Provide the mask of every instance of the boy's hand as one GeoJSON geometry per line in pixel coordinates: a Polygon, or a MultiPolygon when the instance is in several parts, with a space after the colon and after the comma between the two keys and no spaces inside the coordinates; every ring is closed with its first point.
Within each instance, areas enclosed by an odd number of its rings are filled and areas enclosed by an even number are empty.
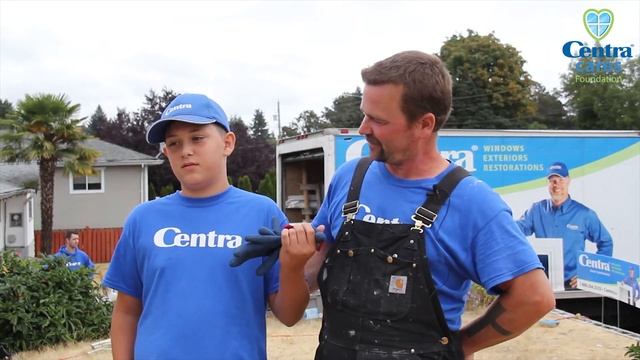
{"type": "Polygon", "coordinates": [[[280,260],[282,268],[287,269],[291,269],[295,271],[303,269],[308,259],[316,252],[317,245],[316,236],[322,233],[324,226],[320,226],[317,233],[309,223],[297,223],[287,225],[282,231],[281,237],[282,247],[280,250],[280,260]]]}
{"type": "MultiPolygon", "coordinates": [[[[236,267],[253,258],[260,257],[264,257],[263,262],[256,270],[256,275],[264,275],[274,265],[281,253],[281,247],[284,243],[282,237],[278,219],[274,217],[272,230],[262,226],[259,230],[259,235],[250,235],[244,237],[244,242],[240,248],[233,254],[234,256],[230,262],[230,267],[236,267]]],[[[298,239],[297,234],[294,238],[290,233],[287,237],[286,262],[288,266],[295,266],[301,260],[297,260],[300,256],[305,257],[306,251],[301,247],[301,243],[298,239]],[[293,257],[292,262],[290,257],[293,257]]],[[[315,252],[315,243],[320,242],[325,240],[324,234],[320,232],[315,234],[313,238],[315,252]]],[[[286,225],[290,229],[295,229],[294,225],[286,225]]],[[[303,224],[295,224],[300,226],[303,224]]],[[[307,237],[300,237],[302,239],[307,237]]]]}

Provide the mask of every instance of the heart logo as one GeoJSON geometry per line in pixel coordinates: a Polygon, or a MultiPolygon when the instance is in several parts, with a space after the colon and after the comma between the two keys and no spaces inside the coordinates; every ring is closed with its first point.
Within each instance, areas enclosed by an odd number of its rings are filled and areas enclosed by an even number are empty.
{"type": "Polygon", "coordinates": [[[614,16],[611,10],[605,9],[598,10],[594,9],[589,9],[584,12],[583,17],[583,22],[586,29],[592,38],[593,37],[596,42],[598,42],[608,35],[613,25],[614,20],[614,16]]]}

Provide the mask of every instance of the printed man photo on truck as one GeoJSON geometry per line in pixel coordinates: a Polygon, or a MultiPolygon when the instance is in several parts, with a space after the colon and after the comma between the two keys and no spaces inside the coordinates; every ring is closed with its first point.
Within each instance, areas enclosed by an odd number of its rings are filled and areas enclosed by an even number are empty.
{"type": "Polygon", "coordinates": [[[535,203],[525,212],[517,222],[520,228],[526,236],[533,235],[538,238],[561,238],[563,243],[564,275],[565,289],[577,289],[577,273],[578,253],[585,250],[585,241],[591,241],[597,245],[597,254],[611,256],[613,251],[613,243],[611,235],[593,210],[573,199],[569,194],[569,186],[571,182],[568,168],[564,162],[555,162],[548,167],[547,174],[549,198],[535,203]]]}

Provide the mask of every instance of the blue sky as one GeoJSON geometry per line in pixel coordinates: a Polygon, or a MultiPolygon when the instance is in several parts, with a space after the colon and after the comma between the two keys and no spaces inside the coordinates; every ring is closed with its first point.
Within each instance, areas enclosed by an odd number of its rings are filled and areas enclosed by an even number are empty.
{"type": "Polygon", "coordinates": [[[562,55],[562,45],[570,40],[592,42],[583,25],[582,16],[586,9],[610,9],[614,15],[614,26],[603,42],[616,46],[632,46],[634,57],[638,56],[640,40],[640,1],[425,1],[394,2],[282,1],[243,2],[203,1],[30,1],[0,0],[0,97],[14,103],[28,93],[45,92],[66,93],[73,103],[81,104],[81,116],[90,116],[99,103],[111,118],[121,106],[132,112],[140,107],[148,90],[167,87],[178,92],[202,92],[217,100],[229,115],[239,115],[248,123],[255,108],[261,108],[269,121],[275,116],[279,99],[283,126],[305,110],[314,110],[319,114],[338,95],[361,86],[360,69],[401,50],[415,49],[436,54],[447,37],[472,29],[483,35],[493,32],[498,39],[515,47],[527,62],[525,68],[533,78],[549,89],[560,87],[559,75],[568,71],[569,60],[562,55]]]}

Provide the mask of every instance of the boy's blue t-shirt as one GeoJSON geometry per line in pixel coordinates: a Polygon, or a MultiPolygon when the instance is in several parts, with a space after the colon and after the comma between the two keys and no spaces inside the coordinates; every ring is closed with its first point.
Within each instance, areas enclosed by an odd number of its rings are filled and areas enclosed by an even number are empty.
{"type": "Polygon", "coordinates": [[[104,285],[140,299],[142,303],[142,311],[138,324],[135,348],[135,359],[266,359],[266,324],[265,315],[268,295],[277,292],[279,287],[279,262],[264,276],[256,276],[256,270],[263,259],[252,259],[237,267],[230,267],[229,262],[246,235],[255,235],[262,226],[271,228],[273,216],[279,219],[281,225],[287,223],[284,215],[270,198],[230,187],[222,193],[209,198],[189,198],[177,193],[136,206],[127,220],[104,281],[104,285]]]}
{"type": "MultiPolygon", "coordinates": [[[[513,220],[510,208],[503,201],[489,186],[470,175],[460,182],[449,199],[441,209],[433,226],[425,231],[426,248],[432,274],[443,310],[449,326],[454,331],[459,329],[468,291],[473,281],[495,293],[496,286],[534,269],[543,268],[536,254],[513,220]]],[[[374,161],[366,173],[360,193],[360,208],[355,218],[371,222],[413,224],[411,217],[417,208],[423,204],[429,191],[452,169],[453,165],[434,178],[409,180],[396,177],[390,173],[382,162],[374,161]]],[[[313,223],[314,227],[324,223],[329,241],[334,241],[344,220],[341,212],[358,159],[339,167],[331,183],[326,197],[313,223]]]]}

